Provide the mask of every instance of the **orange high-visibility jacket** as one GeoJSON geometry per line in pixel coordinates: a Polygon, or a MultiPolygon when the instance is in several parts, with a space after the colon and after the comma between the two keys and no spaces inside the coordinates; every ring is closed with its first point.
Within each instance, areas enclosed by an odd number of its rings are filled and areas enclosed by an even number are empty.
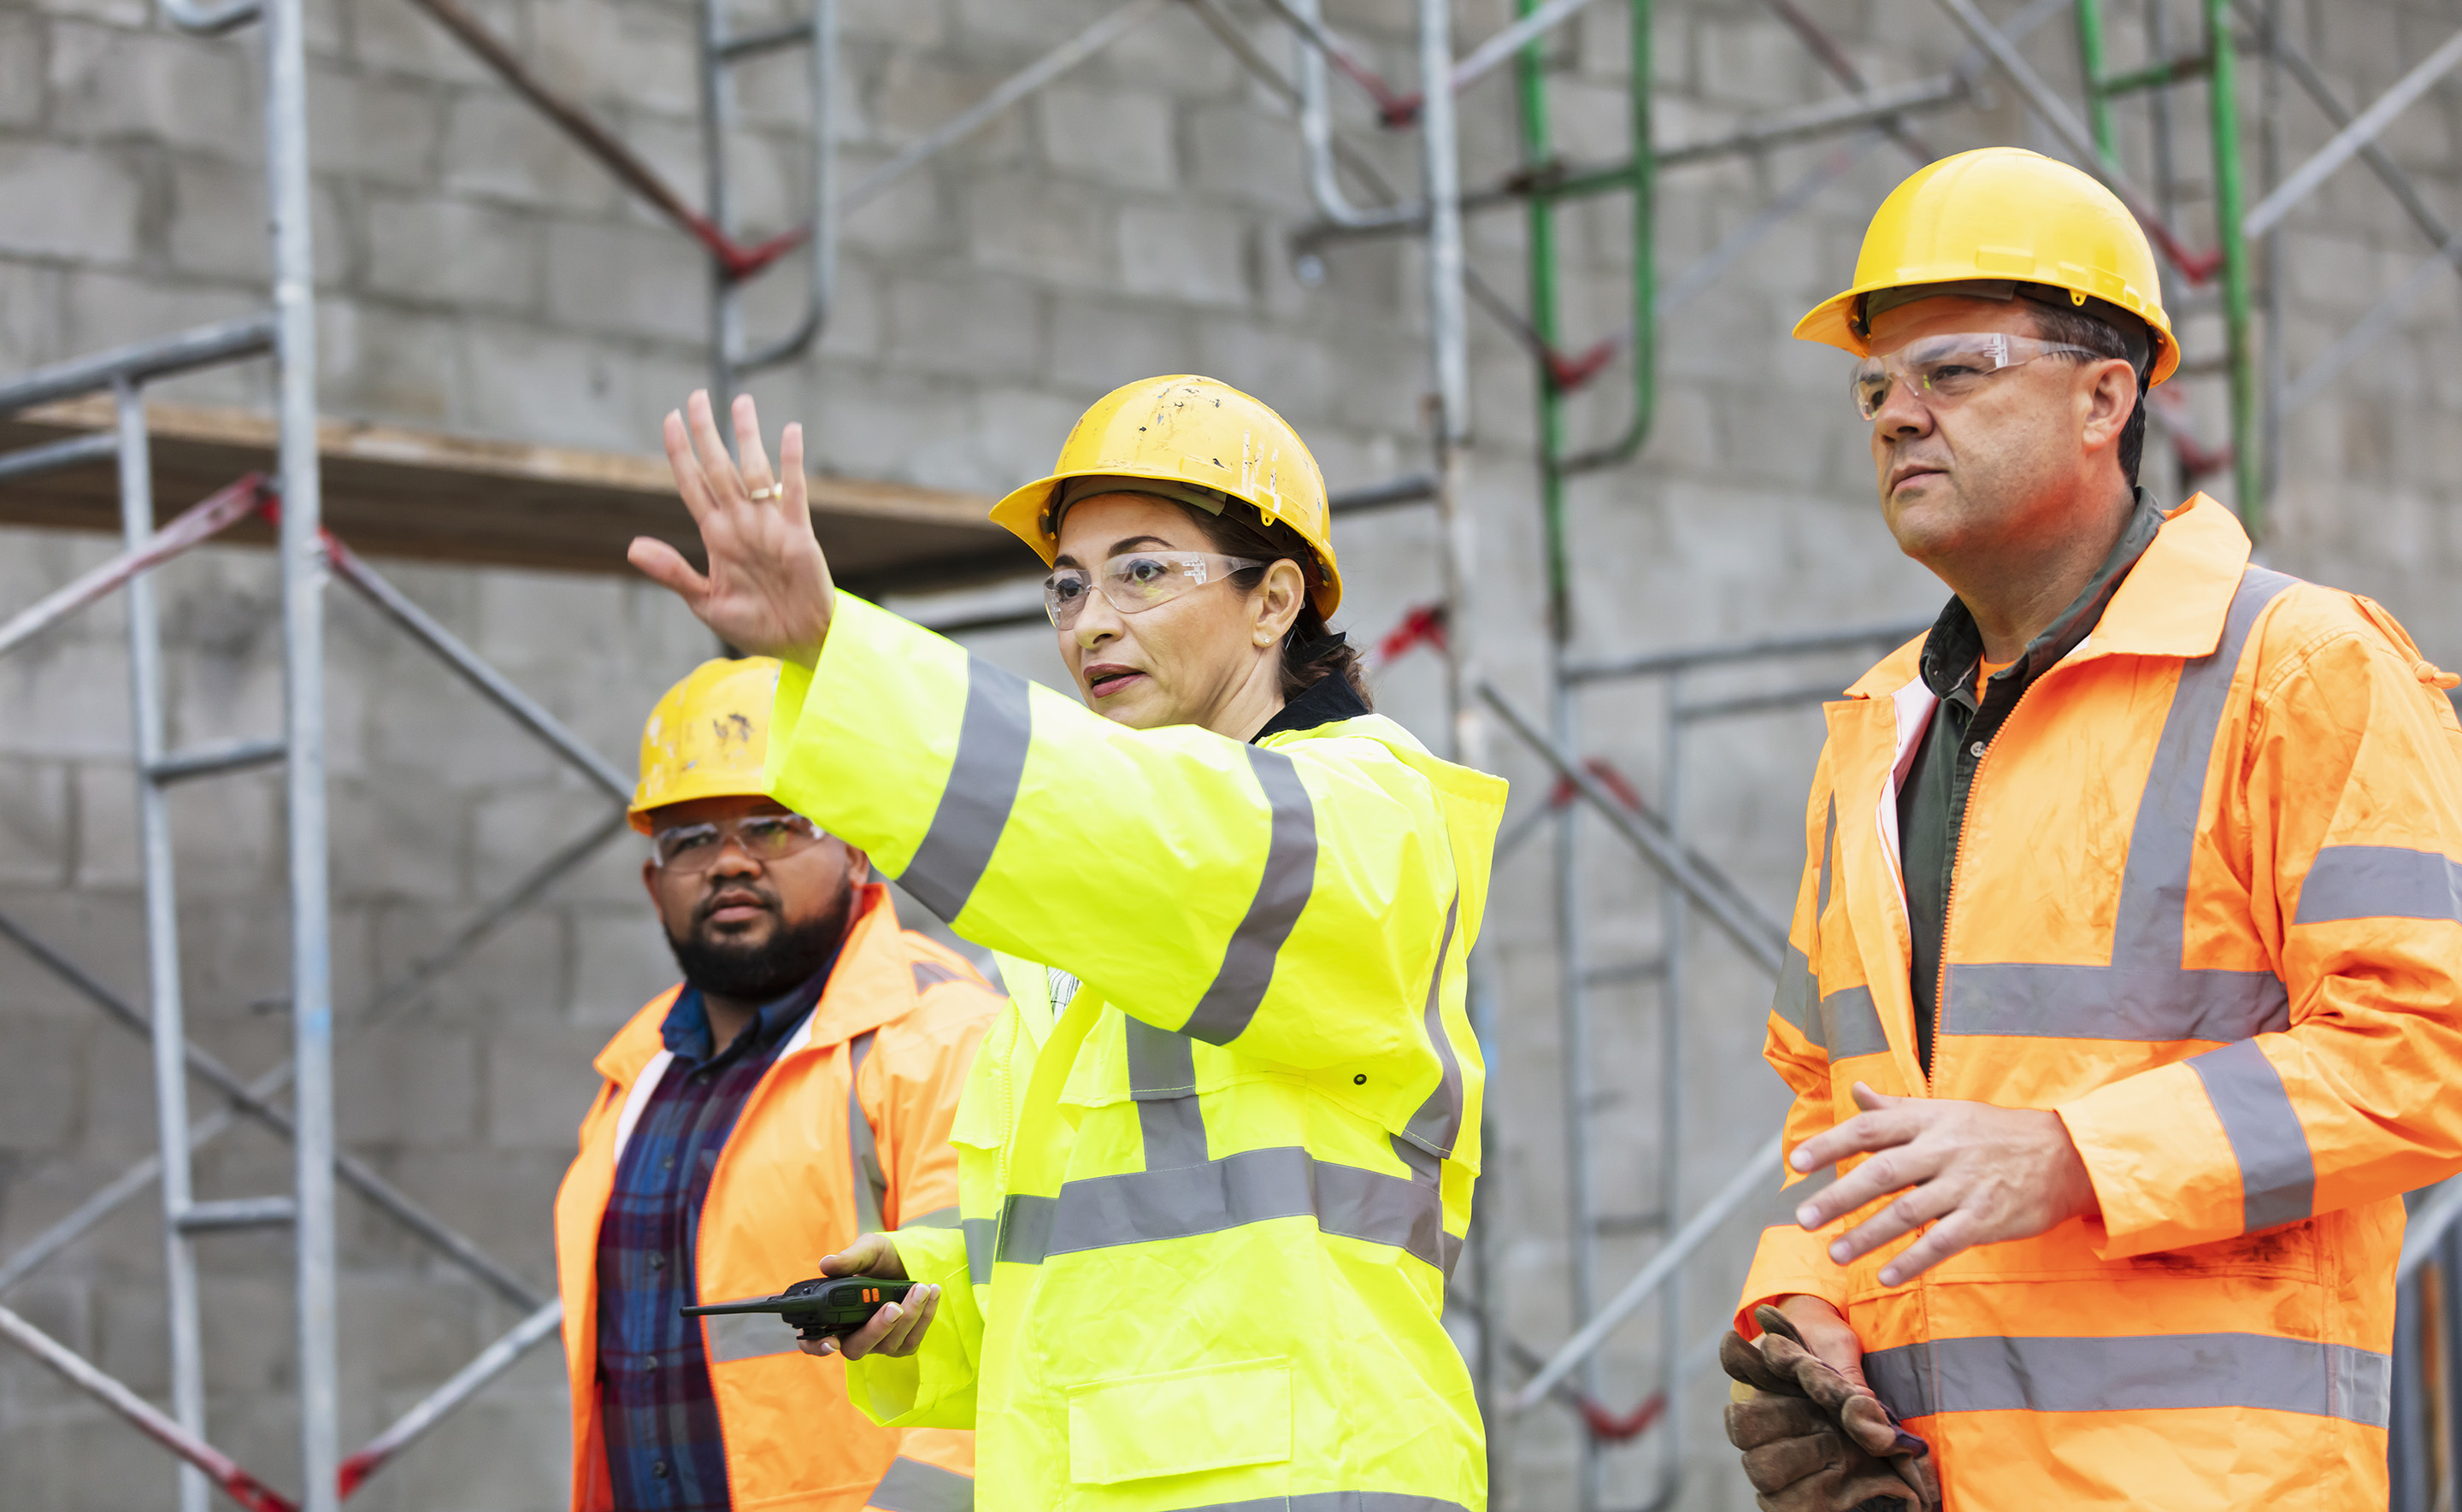
{"type": "MultiPolygon", "coordinates": [[[[923,936],[901,929],[885,886],[863,887],[840,955],[814,1011],[791,1033],[742,1110],[709,1181],[699,1226],[696,1284],[702,1302],[780,1292],[865,1230],[957,1222],[958,1169],[949,1131],[977,1048],[1004,1000],[966,961],[923,936]]],[[[735,1315],[702,1319],[733,1501],[738,1507],[821,1512],[965,1512],[972,1504],[973,1434],[880,1428],[847,1401],[844,1361],[802,1355],[792,1329],[772,1315],[735,1315]]],[[[654,999],[609,1044],[594,1063],[606,1081],[580,1128],[580,1148],[556,1199],[557,1259],[573,1415],[574,1512],[601,1512],[612,1504],[595,1383],[597,1242],[621,1148],[647,1096],[671,1061],[659,1032],[680,987],[654,999]]]]}
{"type": "Polygon", "coordinates": [[[2059,1111],[2090,1172],[2102,1218],[1963,1253],[1894,1289],[1876,1274],[1913,1236],[1839,1267],[1819,1237],[1783,1225],[1763,1233],[1737,1325],[1750,1337],[1753,1303],[1808,1293],[1839,1307],[1860,1337],[1873,1388],[1934,1447],[1949,1508],[2384,1508],[2395,1270],[2405,1218],[2399,1195],[2462,1170],[2462,738],[2440,674],[2375,604],[2253,566],[2236,518],[2203,495],[2171,513],[2086,640],[2025,692],[1975,770],[1948,905],[1932,1074],[1916,1057],[1895,788],[1933,705],[1909,643],[1825,707],[1829,733],[1806,810],[1808,857],[1764,1054],[1795,1091],[1787,1148],[1856,1113],[1849,1088],[2059,1111]]]}

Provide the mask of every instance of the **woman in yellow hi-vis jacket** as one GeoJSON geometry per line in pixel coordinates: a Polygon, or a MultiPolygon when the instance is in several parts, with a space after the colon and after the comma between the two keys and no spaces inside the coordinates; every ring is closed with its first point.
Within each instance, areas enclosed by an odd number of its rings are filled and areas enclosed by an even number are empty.
{"type": "Polygon", "coordinates": [[[857,846],[963,935],[1000,950],[1013,1004],[983,1046],[958,1117],[962,1226],[875,1236],[826,1263],[831,1273],[902,1274],[920,1285],[846,1341],[851,1398],[886,1425],[976,1429],[979,1508],[1146,1512],[1270,1505],[1298,1512],[1472,1512],[1485,1503],[1483,1437],[1466,1371],[1440,1324],[1444,1281],[1468,1225],[1484,1070],[1465,1015],[1466,962],[1481,916],[1503,783],[1435,759],[1401,727],[1368,711],[1342,642],[1324,628],[1341,594],[1320,473],[1298,435],[1258,400],[1211,379],[1174,376],[1122,387],[1080,420],[1052,472],[994,510],[1051,566],[1046,599],[1088,710],[832,587],[806,508],[799,427],[787,427],[774,484],[748,399],[734,409],[741,466],[728,459],[704,395],[666,423],[667,451],[710,558],[705,575],[660,543],[636,541],[632,559],[733,645],[784,659],[769,755],[771,792],[857,846]]]}

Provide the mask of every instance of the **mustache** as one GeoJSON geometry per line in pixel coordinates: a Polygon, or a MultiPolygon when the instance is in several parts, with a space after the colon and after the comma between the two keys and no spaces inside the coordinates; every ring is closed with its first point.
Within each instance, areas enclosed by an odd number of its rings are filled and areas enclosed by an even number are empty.
{"type": "Polygon", "coordinates": [[[719,907],[746,905],[757,906],[774,915],[782,915],[782,905],[774,891],[766,887],[741,882],[732,882],[712,891],[696,904],[692,922],[697,927],[705,923],[719,907]]]}

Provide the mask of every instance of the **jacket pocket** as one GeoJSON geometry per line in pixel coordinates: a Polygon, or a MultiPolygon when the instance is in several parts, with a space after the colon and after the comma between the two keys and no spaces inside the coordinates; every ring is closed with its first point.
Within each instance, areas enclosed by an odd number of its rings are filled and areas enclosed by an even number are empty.
{"type": "Polygon", "coordinates": [[[1092,1485],[1287,1461],[1292,1452],[1292,1403],[1289,1360],[1279,1357],[1088,1383],[1068,1391],[1069,1474],[1072,1483],[1092,1485]]]}

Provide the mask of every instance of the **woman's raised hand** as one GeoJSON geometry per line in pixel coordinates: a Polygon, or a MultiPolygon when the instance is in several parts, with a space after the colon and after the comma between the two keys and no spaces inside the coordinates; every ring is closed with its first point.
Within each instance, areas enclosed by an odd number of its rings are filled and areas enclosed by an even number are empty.
{"type": "Polygon", "coordinates": [[[663,424],[664,444],[679,490],[700,531],[708,561],[706,573],[696,570],[674,547],[650,537],[636,537],[627,557],[644,574],[674,592],[721,639],[747,654],[774,656],[808,664],[818,658],[833,606],[830,570],[811,529],[804,470],[802,427],[790,422],[782,433],[778,471],[774,477],[763,448],[754,400],[739,395],[732,409],[741,464],[723,447],[706,391],[694,391],[683,413],[670,412],[663,424]]]}

